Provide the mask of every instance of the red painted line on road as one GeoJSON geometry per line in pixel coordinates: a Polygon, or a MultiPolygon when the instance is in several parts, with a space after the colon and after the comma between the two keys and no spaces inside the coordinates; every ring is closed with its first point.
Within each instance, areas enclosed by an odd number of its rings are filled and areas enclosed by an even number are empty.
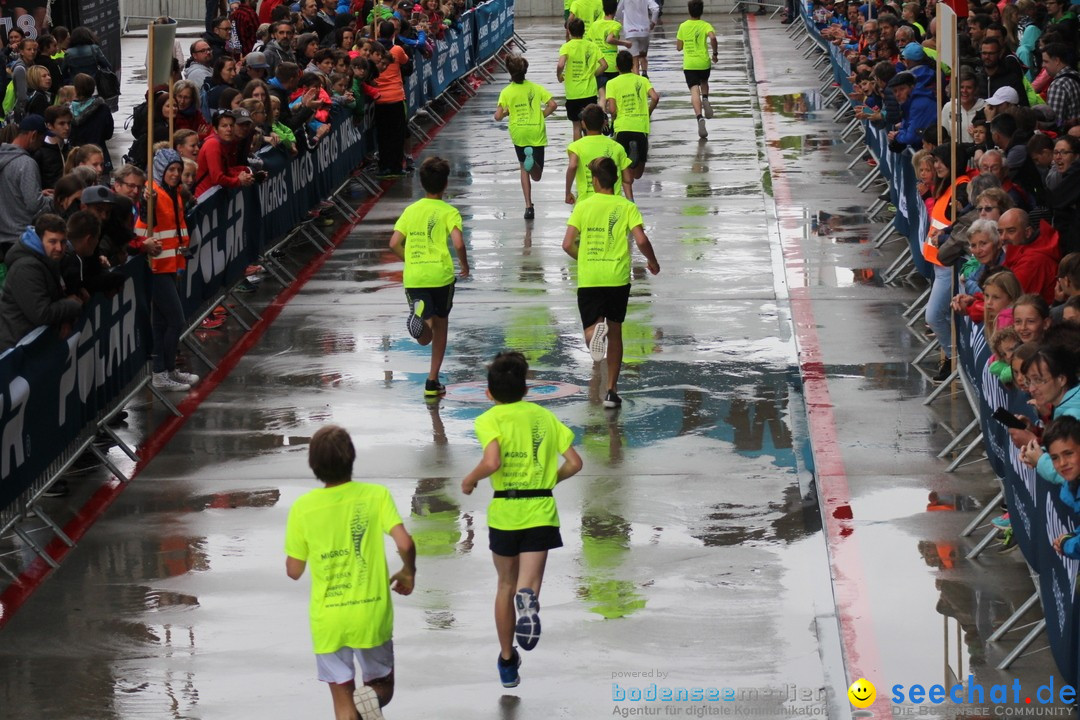
{"type": "MultiPolygon", "coordinates": [[[[208,396],[224,381],[240,360],[261,338],[289,301],[293,299],[327,261],[348,235],[363,219],[396,181],[382,181],[382,191],[368,199],[356,209],[357,218],[347,222],[337,229],[330,239],[332,247],[313,258],[297,275],[296,281],[281,291],[262,312],[261,316],[252,326],[228,351],[214,370],[177,405],[181,417],[171,417],[154,430],[138,447],[137,453],[140,458],[131,476],[132,480],[140,474],[177,433],[208,396]]],[[[0,594],[0,630],[4,627],[51,573],[53,568],[41,558],[35,558],[11,585],[0,594]]],[[[98,489],[64,526],[62,531],[77,544],[128,485],[114,478],[98,489]]],[[[55,537],[43,550],[58,564],[74,549],[55,537]]],[[[458,111],[452,110],[443,116],[445,124],[433,128],[428,134],[430,139],[417,144],[414,153],[419,153],[448,125],[458,111]]],[[[472,96],[466,96],[462,102],[463,106],[472,96]]]]}
{"type": "MultiPolygon", "coordinates": [[[[837,431],[810,290],[804,279],[802,284],[788,288],[796,334],[799,366],[803,381],[818,491],[822,502],[827,545],[848,681],[852,682],[861,677],[880,687],[887,686],[881,674],[880,657],[869,604],[862,560],[850,500],[850,491],[837,431]]],[[[801,243],[803,219],[801,209],[797,217],[785,210],[794,210],[784,157],[779,147],[781,133],[774,113],[767,110],[764,101],[769,86],[766,65],[760,44],[755,16],[747,14],[754,71],[757,81],[766,148],[776,203],[785,268],[789,265],[803,266],[806,260],[801,243]]],[[[891,709],[887,694],[879,692],[872,709],[877,717],[890,717],[891,709]]]]}

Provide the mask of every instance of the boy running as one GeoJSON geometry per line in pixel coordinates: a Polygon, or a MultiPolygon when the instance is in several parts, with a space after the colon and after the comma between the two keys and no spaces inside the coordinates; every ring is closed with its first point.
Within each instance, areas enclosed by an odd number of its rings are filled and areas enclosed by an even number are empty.
{"type": "Polygon", "coordinates": [[[580,114],[583,109],[597,100],[597,76],[606,71],[607,66],[594,44],[584,39],[584,23],[579,17],[569,21],[567,28],[571,39],[560,47],[557,69],[557,79],[565,84],[566,112],[573,125],[573,139],[578,140],[581,136],[580,114]]]}
{"type": "Polygon", "coordinates": [[[598,90],[598,101],[602,109],[605,107],[605,85],[619,74],[615,71],[616,63],[616,55],[620,47],[630,47],[630,42],[619,39],[622,31],[622,24],[614,18],[617,7],[617,0],[603,0],[603,19],[595,21],[591,26],[586,29],[585,37],[595,44],[607,66],[607,70],[597,78],[598,90]]]}
{"type": "Polygon", "coordinates": [[[506,64],[512,83],[502,90],[499,96],[494,117],[496,123],[509,116],[509,132],[519,161],[520,179],[526,207],[524,218],[530,220],[536,218],[531,196],[531,181],[540,181],[544,166],[544,154],[547,144],[546,119],[557,107],[557,103],[546,89],[525,79],[529,64],[524,56],[514,55],[507,60],[506,64]]]}
{"type": "Polygon", "coordinates": [[[677,33],[677,49],[684,53],[683,64],[685,80],[690,89],[693,108],[697,120],[699,137],[703,139],[709,137],[704,120],[713,117],[713,111],[708,99],[709,88],[708,83],[711,71],[711,65],[706,42],[711,43],[712,55],[711,62],[718,62],[718,42],[713,27],[701,19],[704,7],[703,0],[689,0],[688,7],[690,18],[681,24],[677,33]]]}
{"type": "Polygon", "coordinates": [[[601,0],[572,0],[569,10],[568,22],[574,19],[581,19],[584,23],[585,34],[588,34],[593,24],[601,19],[604,13],[601,0]]]}
{"type": "Polygon", "coordinates": [[[630,201],[614,194],[618,171],[612,158],[602,157],[593,161],[590,168],[596,193],[576,204],[569,220],[563,243],[563,250],[578,261],[578,304],[586,341],[595,363],[607,358],[608,382],[602,405],[606,408],[618,408],[622,402],[617,392],[617,384],[623,355],[622,332],[630,291],[630,252],[626,237],[632,234],[639,250],[646,258],[648,271],[654,275],[661,271],[650,242],[643,229],[643,219],[636,206],[630,201]]]}
{"type": "Polygon", "coordinates": [[[497,404],[475,419],[475,429],[484,454],[479,464],[462,480],[462,492],[471,494],[481,479],[490,476],[495,495],[488,507],[489,543],[498,577],[494,619],[501,650],[497,665],[503,687],[518,686],[521,658],[513,644],[514,634],[523,651],[535,648],[541,632],[538,602],[548,551],[562,546],[557,509],[552,490],[556,484],[578,473],[583,461],[572,446],[574,433],[543,407],[524,401],[528,363],[520,352],[500,352],[489,367],[487,396],[497,404]],[[565,461],[557,467],[559,454],[565,461]],[[515,625],[515,605],[519,616],[515,625]]]}
{"type": "Polygon", "coordinates": [[[635,181],[643,175],[648,155],[648,139],[651,115],[661,98],[647,77],[633,74],[633,57],[629,51],[624,50],[617,53],[616,62],[620,74],[609,82],[607,88],[607,111],[612,119],[616,140],[625,150],[630,162],[629,168],[635,181]]]}
{"type": "Polygon", "coordinates": [[[460,212],[442,200],[447,186],[450,169],[448,162],[438,157],[429,157],[422,162],[419,173],[420,183],[426,193],[426,197],[407,207],[395,224],[388,248],[405,262],[403,282],[410,309],[406,325],[409,334],[423,346],[431,345],[431,361],[424,392],[425,398],[436,399],[446,392],[445,386],[439,382],[439,374],[446,350],[448,333],[448,317],[452,308],[455,285],[454,269],[446,241],[451,240],[459,260],[461,279],[469,276],[469,266],[462,231],[462,221],[460,212]]]}
{"type": "Polygon", "coordinates": [[[309,466],[325,486],[302,495],[289,510],[286,533],[286,570],[289,577],[299,581],[310,562],[311,580],[310,622],[319,680],[329,684],[336,720],[355,720],[358,712],[361,720],[382,720],[381,706],[388,704],[394,692],[393,611],[389,590],[408,596],[413,590],[415,578],[415,545],[405,529],[389,492],[383,486],[351,481],[356,451],[345,429],[332,425],[321,428],[312,437],[309,449],[309,466]],[[383,545],[383,534],[391,535],[403,563],[402,569],[390,577],[383,545]],[[355,687],[355,663],[360,665],[363,683],[355,687]]]}
{"type": "Polygon", "coordinates": [[[572,142],[567,149],[569,160],[566,173],[565,200],[566,204],[573,204],[590,196],[594,192],[590,167],[593,160],[600,157],[609,157],[613,159],[622,177],[621,191],[628,199],[633,200],[631,162],[622,146],[610,138],[602,134],[607,119],[602,109],[597,104],[591,104],[582,110],[581,117],[587,135],[572,142]],[[578,194],[576,199],[571,189],[575,182],[578,194]]]}

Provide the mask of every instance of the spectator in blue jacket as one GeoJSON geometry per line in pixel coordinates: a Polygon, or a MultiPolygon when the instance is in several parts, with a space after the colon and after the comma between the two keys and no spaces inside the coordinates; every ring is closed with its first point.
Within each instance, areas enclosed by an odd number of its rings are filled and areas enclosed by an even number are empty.
{"type": "Polygon", "coordinates": [[[922,148],[922,130],[937,123],[937,107],[932,88],[918,83],[916,72],[906,71],[895,75],[888,85],[892,90],[901,109],[901,125],[899,129],[889,132],[888,137],[891,149],[899,153],[908,146],[916,150],[922,148]]]}

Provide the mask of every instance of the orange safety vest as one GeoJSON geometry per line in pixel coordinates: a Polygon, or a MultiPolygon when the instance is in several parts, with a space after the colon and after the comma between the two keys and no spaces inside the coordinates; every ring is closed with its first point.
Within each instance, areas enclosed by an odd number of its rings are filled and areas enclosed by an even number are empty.
{"type": "Polygon", "coordinates": [[[970,182],[970,178],[966,174],[956,177],[956,182],[947,189],[942,196],[935,200],[931,214],[928,235],[922,246],[922,252],[924,259],[931,263],[940,266],[944,266],[938,259],[938,246],[930,242],[937,239],[940,233],[951,226],[952,222],[948,217],[948,211],[955,188],[970,182]]]}
{"type": "Polygon", "coordinates": [[[156,199],[154,213],[154,230],[151,234],[142,216],[136,221],[135,234],[144,239],[154,239],[161,243],[161,253],[156,256],[148,256],[152,272],[156,274],[176,273],[186,268],[186,259],[180,251],[187,248],[190,242],[185,219],[183,202],[178,193],[170,195],[155,180],[152,184],[156,199]]]}

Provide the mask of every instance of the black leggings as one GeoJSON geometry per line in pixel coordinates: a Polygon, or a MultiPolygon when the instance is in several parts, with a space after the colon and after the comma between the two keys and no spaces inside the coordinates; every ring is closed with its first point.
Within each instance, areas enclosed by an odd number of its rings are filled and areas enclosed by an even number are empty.
{"type": "Polygon", "coordinates": [[[384,173],[401,173],[404,166],[404,149],[407,131],[407,119],[405,113],[405,103],[403,101],[393,103],[375,104],[374,117],[379,155],[379,170],[384,173]]]}
{"type": "Polygon", "coordinates": [[[177,349],[185,318],[177,287],[177,276],[173,273],[155,273],[152,277],[152,309],[153,361],[153,369],[154,373],[175,370],[177,349]]]}

